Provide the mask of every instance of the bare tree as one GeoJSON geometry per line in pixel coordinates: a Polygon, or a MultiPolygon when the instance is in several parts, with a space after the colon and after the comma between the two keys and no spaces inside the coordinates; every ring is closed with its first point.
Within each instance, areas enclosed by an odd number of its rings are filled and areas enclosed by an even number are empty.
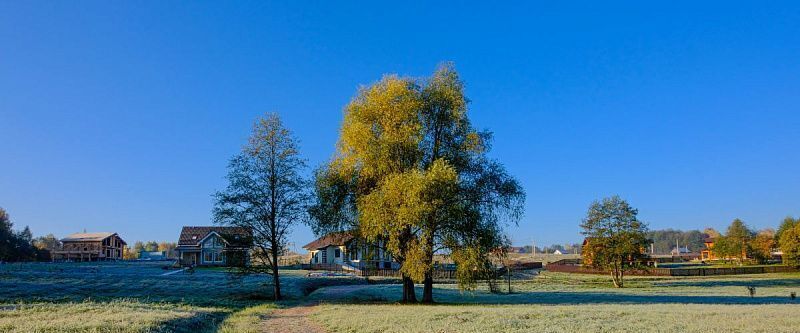
{"type": "Polygon", "coordinates": [[[247,228],[251,231],[254,250],[251,254],[250,262],[238,267],[238,271],[243,274],[265,272],[271,274],[273,280],[275,300],[281,299],[281,293],[278,267],[280,258],[284,253],[290,228],[305,217],[309,195],[307,189],[307,183],[300,173],[306,166],[306,161],[299,156],[298,142],[276,114],[269,114],[255,122],[252,135],[240,154],[230,160],[227,178],[229,183],[226,189],[215,194],[216,204],[214,211],[214,220],[220,224],[247,228]]]}

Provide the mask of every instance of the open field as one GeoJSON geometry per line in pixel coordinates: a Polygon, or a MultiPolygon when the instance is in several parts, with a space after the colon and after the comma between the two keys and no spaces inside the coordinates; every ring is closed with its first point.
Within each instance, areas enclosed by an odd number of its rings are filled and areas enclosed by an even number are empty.
{"type": "MultiPolygon", "coordinates": [[[[790,300],[790,292],[800,292],[800,274],[793,273],[691,278],[652,277],[628,279],[628,288],[615,290],[605,276],[545,273],[533,279],[513,282],[513,294],[491,294],[485,291],[462,293],[449,286],[439,286],[434,295],[441,304],[432,307],[385,304],[400,297],[400,289],[396,286],[373,286],[359,289],[340,302],[332,302],[322,306],[312,318],[333,332],[619,332],[796,332],[800,329],[800,300],[790,300]],[[755,286],[757,291],[752,299],[745,286],[755,286]],[[373,304],[353,304],[353,298],[373,304]]],[[[310,294],[311,299],[322,293],[341,287],[332,287],[310,294]]]]}
{"type": "MultiPolygon", "coordinates": [[[[150,262],[110,263],[40,263],[0,265],[0,332],[214,332],[226,318],[232,319],[229,327],[248,313],[230,316],[246,308],[270,303],[271,287],[263,284],[269,281],[264,277],[231,278],[223,269],[197,269],[194,274],[180,273],[162,276],[162,274],[174,271],[161,268],[167,263],[150,262]]],[[[328,284],[361,283],[355,279],[305,279],[306,271],[286,271],[282,279],[284,292],[290,298],[298,299],[320,285],[328,284]]]]}
{"type": "Polygon", "coordinates": [[[269,301],[269,288],[264,277],[231,278],[222,269],[199,269],[193,274],[179,273],[165,276],[160,263],[85,263],[57,264],[0,264],[0,332],[278,332],[305,331],[352,332],[635,332],[797,332],[800,325],[800,300],[790,300],[789,293],[800,292],[800,274],[792,273],[705,277],[630,277],[624,289],[614,289],[606,276],[553,273],[518,272],[512,282],[513,294],[492,294],[483,289],[473,292],[462,292],[450,284],[436,285],[435,296],[439,304],[431,306],[395,304],[400,297],[400,286],[390,284],[363,284],[364,280],[353,278],[307,278],[304,271],[284,271],[284,289],[291,299],[277,304],[269,301]],[[749,297],[746,286],[756,286],[756,297],[749,297]]]}

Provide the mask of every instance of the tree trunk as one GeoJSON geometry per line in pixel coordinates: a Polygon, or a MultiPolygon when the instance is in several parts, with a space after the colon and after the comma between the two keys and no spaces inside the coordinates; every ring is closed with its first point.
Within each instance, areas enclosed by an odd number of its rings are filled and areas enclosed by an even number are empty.
{"type": "Polygon", "coordinates": [[[433,280],[432,276],[432,272],[428,271],[425,275],[424,280],[423,294],[422,299],[422,303],[429,304],[431,304],[435,302],[433,300],[432,289],[433,280]]]}
{"type": "Polygon", "coordinates": [[[507,275],[508,293],[511,294],[512,292],[511,285],[512,273],[510,265],[507,265],[507,275]]]}
{"type": "Polygon", "coordinates": [[[621,263],[614,263],[611,270],[612,279],[613,283],[616,288],[622,288],[623,286],[623,268],[621,263]]]}
{"type": "Polygon", "coordinates": [[[414,284],[413,280],[404,274],[402,276],[403,293],[402,298],[402,303],[416,303],[417,301],[415,292],[414,288],[414,284]]]}
{"type": "Polygon", "coordinates": [[[277,265],[273,267],[273,271],[274,289],[274,299],[276,300],[280,300],[282,299],[280,283],[278,269],[277,265]]]}
{"type": "Polygon", "coordinates": [[[279,256],[277,250],[274,246],[272,253],[273,258],[272,273],[274,284],[274,300],[281,300],[282,298],[280,285],[278,265],[279,256]]]}

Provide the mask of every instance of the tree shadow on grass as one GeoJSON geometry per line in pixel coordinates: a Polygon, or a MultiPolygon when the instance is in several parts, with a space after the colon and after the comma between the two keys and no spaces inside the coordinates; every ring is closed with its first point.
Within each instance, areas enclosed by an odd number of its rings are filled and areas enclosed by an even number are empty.
{"type": "Polygon", "coordinates": [[[217,332],[223,321],[233,313],[231,312],[216,311],[212,312],[198,312],[195,316],[187,317],[174,318],[160,323],[159,331],[179,333],[212,332],[217,332]]]}
{"type": "MultiPolygon", "coordinates": [[[[434,295],[437,304],[446,305],[467,305],[476,304],[490,305],[525,304],[548,305],[612,304],[738,304],[742,305],[779,304],[800,304],[800,300],[793,300],[789,297],[767,296],[749,297],[743,287],[742,296],[728,295],[680,295],[658,294],[635,294],[627,293],[623,290],[618,292],[584,291],[536,291],[520,292],[509,294],[494,294],[486,292],[460,292],[456,290],[442,289],[436,289],[434,295]]],[[[346,304],[394,304],[400,297],[400,286],[384,286],[363,289],[337,297],[317,297],[313,293],[310,298],[322,302],[346,304]]],[[[325,296],[337,294],[328,292],[325,296]]]]}

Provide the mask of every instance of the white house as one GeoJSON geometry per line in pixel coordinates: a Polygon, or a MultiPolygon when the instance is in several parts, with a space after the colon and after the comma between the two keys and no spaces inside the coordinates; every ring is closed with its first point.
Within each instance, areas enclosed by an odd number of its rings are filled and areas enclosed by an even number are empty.
{"type": "Polygon", "coordinates": [[[563,253],[559,250],[558,249],[554,251],[553,254],[556,255],[561,255],[565,253],[563,253]]]}
{"type": "Polygon", "coordinates": [[[390,254],[386,252],[383,246],[383,241],[376,244],[369,244],[357,238],[350,232],[336,232],[321,237],[303,246],[309,253],[309,264],[314,265],[318,265],[322,268],[350,268],[363,269],[367,267],[379,269],[399,269],[399,264],[393,260],[390,254]]]}

